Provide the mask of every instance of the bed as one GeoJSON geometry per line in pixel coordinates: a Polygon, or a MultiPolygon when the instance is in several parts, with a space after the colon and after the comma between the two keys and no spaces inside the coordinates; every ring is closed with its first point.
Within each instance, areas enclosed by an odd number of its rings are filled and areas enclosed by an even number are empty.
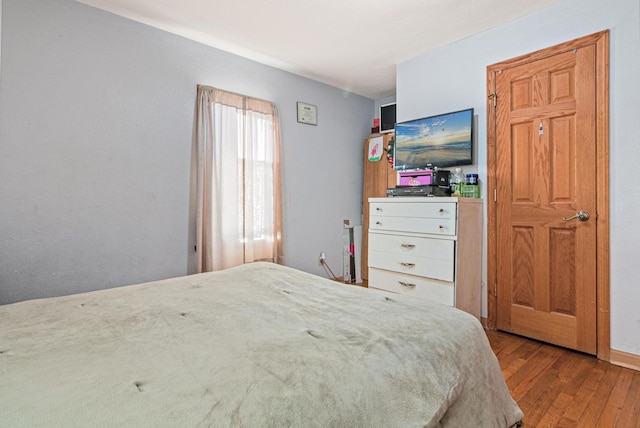
{"type": "Polygon", "coordinates": [[[336,282],[279,265],[258,262],[221,271],[61,297],[34,300],[0,306],[0,424],[4,427],[209,427],[510,427],[524,416],[511,397],[481,324],[472,316],[448,306],[336,282]]]}

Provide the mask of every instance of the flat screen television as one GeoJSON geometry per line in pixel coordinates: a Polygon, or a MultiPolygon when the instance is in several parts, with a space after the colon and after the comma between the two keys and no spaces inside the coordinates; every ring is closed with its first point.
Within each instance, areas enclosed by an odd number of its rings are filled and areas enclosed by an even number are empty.
{"type": "Polygon", "coordinates": [[[454,166],[469,165],[473,163],[472,155],[473,151],[473,108],[408,121],[396,124],[393,162],[394,170],[408,170],[425,169],[435,167],[441,168],[454,166]]]}

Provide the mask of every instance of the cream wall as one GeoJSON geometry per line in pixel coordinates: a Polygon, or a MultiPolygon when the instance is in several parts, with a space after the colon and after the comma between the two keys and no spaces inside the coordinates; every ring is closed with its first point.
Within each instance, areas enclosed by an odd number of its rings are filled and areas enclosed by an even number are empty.
{"type": "MultiPolygon", "coordinates": [[[[611,348],[640,356],[640,268],[636,248],[640,239],[640,224],[636,218],[640,208],[640,187],[635,185],[640,156],[640,128],[637,124],[640,113],[640,8],[638,0],[562,0],[553,6],[477,35],[399,64],[397,68],[397,83],[398,121],[470,107],[474,107],[477,118],[477,165],[469,170],[476,169],[482,181],[486,183],[486,67],[491,64],[606,29],[610,29],[610,168],[611,298],[611,348]]],[[[486,316],[486,286],[483,290],[483,316],[486,316]]],[[[486,284],[486,250],[483,276],[486,284]]]]}

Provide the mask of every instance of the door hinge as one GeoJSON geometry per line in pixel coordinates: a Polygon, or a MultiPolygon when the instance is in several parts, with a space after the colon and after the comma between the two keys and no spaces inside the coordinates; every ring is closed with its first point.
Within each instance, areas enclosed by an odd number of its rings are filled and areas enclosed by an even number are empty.
{"type": "Polygon", "coordinates": [[[494,202],[497,202],[497,189],[494,188],[493,191],[493,196],[494,202]]]}
{"type": "Polygon", "coordinates": [[[494,93],[488,95],[488,98],[493,100],[493,107],[495,108],[497,104],[497,93],[494,92],[494,93]]]}
{"type": "Polygon", "coordinates": [[[498,297],[497,296],[497,282],[494,282],[494,296],[498,297]]]}

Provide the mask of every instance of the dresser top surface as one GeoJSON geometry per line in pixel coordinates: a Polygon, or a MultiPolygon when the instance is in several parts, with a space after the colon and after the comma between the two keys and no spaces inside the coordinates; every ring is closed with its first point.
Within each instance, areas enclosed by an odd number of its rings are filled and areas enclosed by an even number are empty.
{"type": "Polygon", "coordinates": [[[475,204],[482,204],[482,198],[466,198],[460,197],[440,196],[436,197],[428,196],[398,196],[396,197],[373,197],[368,199],[369,202],[380,203],[385,203],[389,202],[398,203],[414,203],[418,202],[439,203],[458,203],[458,202],[475,204]]]}

